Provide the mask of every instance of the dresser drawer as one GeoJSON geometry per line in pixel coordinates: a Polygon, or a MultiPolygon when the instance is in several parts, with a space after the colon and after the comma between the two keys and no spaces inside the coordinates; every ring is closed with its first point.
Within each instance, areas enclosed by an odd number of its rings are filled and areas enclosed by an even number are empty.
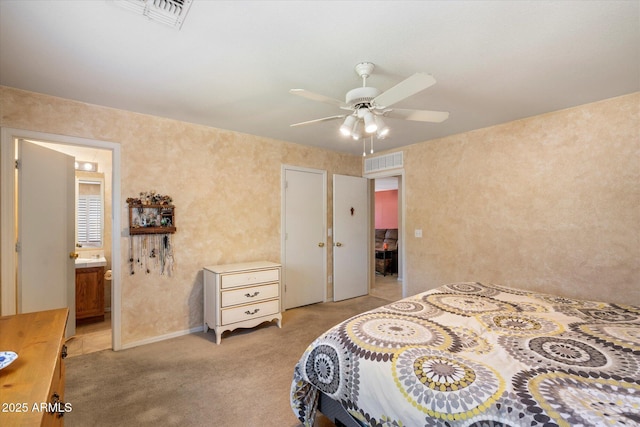
{"type": "Polygon", "coordinates": [[[221,323],[224,325],[261,317],[277,313],[279,313],[279,300],[276,299],[259,303],[246,305],[232,308],[229,308],[221,310],[221,323]]]}
{"type": "Polygon", "coordinates": [[[275,281],[279,281],[279,269],[272,269],[268,270],[264,270],[221,275],[221,288],[225,289],[233,287],[249,285],[263,283],[275,281]]]}
{"type": "Polygon", "coordinates": [[[237,289],[222,291],[221,297],[222,308],[241,304],[253,303],[268,299],[277,298],[279,295],[279,282],[270,284],[248,287],[237,289]]]}
{"type": "Polygon", "coordinates": [[[226,264],[204,267],[204,285],[203,289],[204,309],[204,332],[214,328],[216,336],[216,344],[220,344],[223,333],[239,328],[253,328],[264,322],[277,321],[277,327],[281,327],[282,316],[280,311],[281,307],[281,264],[268,261],[254,261],[249,262],[226,264]]]}

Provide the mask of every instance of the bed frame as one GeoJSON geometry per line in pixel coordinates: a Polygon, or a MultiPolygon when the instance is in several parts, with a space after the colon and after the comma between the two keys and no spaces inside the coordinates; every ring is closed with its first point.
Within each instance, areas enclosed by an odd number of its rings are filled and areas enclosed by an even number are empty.
{"type": "Polygon", "coordinates": [[[363,427],[360,423],[353,418],[344,408],[340,403],[332,399],[324,393],[320,392],[318,410],[320,412],[334,423],[338,427],[363,427]]]}

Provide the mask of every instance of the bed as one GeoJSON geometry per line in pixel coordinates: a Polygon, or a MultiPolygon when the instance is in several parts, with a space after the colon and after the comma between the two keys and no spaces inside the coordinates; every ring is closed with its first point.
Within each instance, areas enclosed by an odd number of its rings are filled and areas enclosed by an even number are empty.
{"type": "Polygon", "coordinates": [[[399,427],[436,426],[640,426],[640,307],[571,299],[499,286],[465,282],[449,284],[354,316],[326,331],[309,346],[294,368],[290,399],[293,412],[305,426],[312,426],[318,410],[339,425],[399,427]]]}

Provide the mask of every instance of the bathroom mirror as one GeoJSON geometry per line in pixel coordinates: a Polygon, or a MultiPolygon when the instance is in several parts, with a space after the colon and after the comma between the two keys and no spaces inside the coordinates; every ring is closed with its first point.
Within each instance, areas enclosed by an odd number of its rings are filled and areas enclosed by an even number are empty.
{"type": "Polygon", "coordinates": [[[103,247],[104,224],[104,175],[101,173],[82,173],[78,172],[76,175],[76,193],[77,197],[76,210],[76,245],[78,249],[95,249],[103,247]]]}

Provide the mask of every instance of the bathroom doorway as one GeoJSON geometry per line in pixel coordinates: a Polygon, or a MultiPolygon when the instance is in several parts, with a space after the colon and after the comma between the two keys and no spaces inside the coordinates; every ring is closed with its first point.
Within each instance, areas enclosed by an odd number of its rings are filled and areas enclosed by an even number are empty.
{"type": "MultiPolygon", "coordinates": [[[[104,258],[102,279],[105,286],[103,296],[105,306],[104,319],[91,319],[96,321],[83,323],[72,339],[67,342],[70,356],[105,349],[119,350],[121,346],[120,329],[120,239],[119,232],[121,220],[117,210],[120,203],[120,145],[110,142],[6,128],[2,128],[2,159],[0,170],[4,179],[2,199],[2,212],[9,213],[14,211],[16,202],[21,195],[15,193],[14,178],[14,149],[19,139],[42,145],[51,150],[64,153],[84,162],[96,164],[97,168],[94,172],[101,174],[101,196],[104,207],[103,213],[104,225],[99,238],[95,239],[94,230],[90,230],[90,236],[85,236],[85,243],[76,248],[76,253],[83,258],[81,268],[89,267],[89,263],[101,262],[98,258],[104,258]],[[93,343],[79,338],[90,334],[95,338],[93,343]],[[101,338],[97,339],[96,332],[100,332],[101,338]]],[[[17,256],[4,256],[0,272],[4,280],[0,290],[2,294],[2,315],[16,314],[18,307],[10,303],[15,300],[20,284],[11,277],[17,265],[17,256]]],[[[2,229],[3,236],[11,236],[15,227],[13,216],[5,214],[2,229]]],[[[13,251],[8,238],[7,243],[3,242],[3,248],[9,254],[13,251]]],[[[85,198],[89,199],[97,197],[93,195],[85,198]]],[[[83,179],[87,181],[86,172],[83,179]]]]}
{"type": "Polygon", "coordinates": [[[46,141],[30,140],[36,144],[75,157],[76,193],[76,252],[79,256],[76,260],[76,332],[66,343],[69,357],[113,348],[111,319],[112,305],[112,261],[113,257],[112,244],[112,182],[113,172],[111,151],[101,148],[51,143],[46,141]],[[99,296],[95,291],[95,287],[100,289],[99,296]]]}

